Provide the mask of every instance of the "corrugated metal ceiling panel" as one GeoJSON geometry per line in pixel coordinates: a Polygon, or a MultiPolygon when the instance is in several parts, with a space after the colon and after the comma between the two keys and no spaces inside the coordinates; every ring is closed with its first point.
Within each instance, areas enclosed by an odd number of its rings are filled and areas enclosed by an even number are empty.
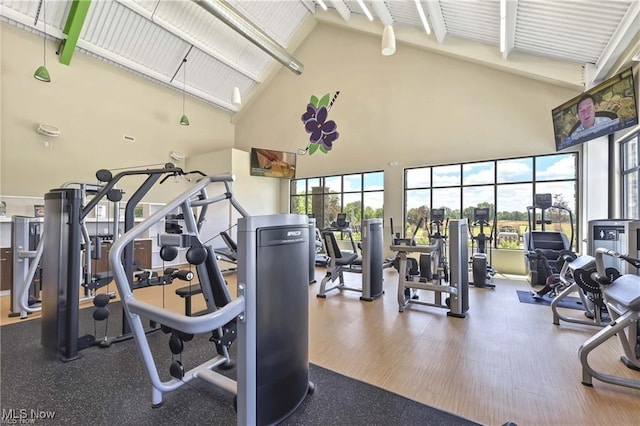
{"type": "MultiPolygon", "coordinates": [[[[243,97],[263,79],[274,59],[192,1],[126,0],[92,1],[80,38],[79,49],[173,87],[178,87],[171,79],[181,64],[185,54],[191,47],[187,75],[187,90],[226,109],[230,108],[230,94],[233,86],[240,87],[243,97]]],[[[580,63],[597,63],[629,11],[637,12],[635,0],[609,0],[604,6],[602,0],[561,1],[557,0],[518,0],[514,49],[549,58],[580,63]]],[[[499,0],[440,0],[439,4],[448,36],[456,37],[489,44],[498,49],[500,32],[499,0]]],[[[300,0],[228,0],[231,5],[285,48],[312,11],[300,0]]],[[[3,18],[34,31],[33,22],[38,10],[39,1],[2,0],[3,18]]],[[[73,0],[46,0],[46,18],[49,34],[60,38],[73,0]]],[[[414,1],[385,0],[395,24],[422,27],[414,1]]],[[[355,0],[348,0],[344,2],[354,15],[365,15],[355,0]]],[[[375,18],[374,23],[381,24],[371,5],[371,1],[366,1],[375,18]]],[[[181,82],[182,74],[178,73],[176,81],[181,82]]],[[[332,9],[331,1],[324,1],[332,9]]],[[[34,29],[42,30],[41,24],[34,29]]]]}
{"type": "Polygon", "coordinates": [[[500,5],[498,0],[469,1],[449,0],[440,0],[440,5],[448,34],[458,37],[472,40],[494,45],[498,45],[500,40],[500,5]]]}
{"type": "Polygon", "coordinates": [[[515,42],[514,48],[535,54],[583,63],[596,63],[602,52],[609,42],[619,23],[629,8],[631,1],[608,1],[605,6],[602,1],[579,1],[519,0],[518,5],[515,42]]]}
{"type": "Polygon", "coordinates": [[[387,3],[387,4],[395,22],[414,26],[423,27],[419,16],[417,10],[415,3],[412,1],[391,1],[387,3]]]}
{"type": "Polygon", "coordinates": [[[181,62],[188,49],[189,45],[174,35],[137,14],[121,4],[114,2],[93,2],[88,12],[81,36],[82,39],[117,55],[142,65],[165,76],[170,79],[181,62]]]}
{"type": "Polygon", "coordinates": [[[223,57],[230,63],[237,63],[241,69],[251,70],[249,72],[257,78],[261,78],[272,60],[266,53],[193,2],[163,2],[156,11],[156,15],[172,25],[180,29],[223,57]]]}

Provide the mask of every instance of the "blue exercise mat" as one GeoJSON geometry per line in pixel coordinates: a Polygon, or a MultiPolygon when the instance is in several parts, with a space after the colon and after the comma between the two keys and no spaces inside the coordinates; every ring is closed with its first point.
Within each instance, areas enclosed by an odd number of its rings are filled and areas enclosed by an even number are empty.
{"type": "MultiPolygon", "coordinates": [[[[543,306],[550,306],[552,298],[546,295],[539,299],[534,299],[531,291],[527,291],[517,290],[517,294],[520,302],[523,303],[533,304],[543,306]]],[[[584,310],[583,306],[579,297],[568,296],[563,298],[558,305],[560,307],[579,310],[584,310]]]]}

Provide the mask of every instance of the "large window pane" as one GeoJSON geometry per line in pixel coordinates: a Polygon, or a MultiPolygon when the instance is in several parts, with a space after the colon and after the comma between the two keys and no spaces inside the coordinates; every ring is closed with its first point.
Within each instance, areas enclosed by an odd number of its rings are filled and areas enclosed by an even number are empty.
{"type": "Polygon", "coordinates": [[[309,178],[311,179],[307,179],[307,187],[309,192],[311,192],[311,188],[316,187],[320,187],[321,184],[320,179],[321,178],[309,178]]]}
{"type": "Polygon", "coordinates": [[[623,144],[624,170],[628,170],[638,166],[638,137],[636,137],[630,140],[629,140],[623,144]]]}
{"type": "Polygon", "coordinates": [[[325,192],[327,193],[331,193],[333,192],[338,193],[342,192],[341,176],[330,176],[332,177],[327,177],[323,180],[325,180],[325,192]]]}
{"type": "Polygon", "coordinates": [[[516,182],[533,181],[533,158],[522,158],[520,159],[501,160],[497,162],[497,171],[498,183],[507,183],[516,182]]]}
{"type": "Polygon", "coordinates": [[[630,219],[636,219],[640,218],[638,210],[638,171],[635,171],[623,176],[624,213],[624,217],[630,219]]]}
{"type": "Polygon", "coordinates": [[[473,221],[474,208],[480,207],[481,208],[485,207],[489,209],[490,214],[488,219],[492,222],[494,215],[495,208],[494,203],[494,185],[489,186],[469,187],[463,188],[463,213],[462,217],[473,221]]]}
{"type": "Polygon", "coordinates": [[[574,154],[565,154],[563,155],[557,155],[537,157],[535,162],[536,166],[535,181],[567,179],[574,179],[576,176],[576,162],[574,154]]]}
{"type": "Polygon", "coordinates": [[[362,190],[362,174],[356,174],[354,175],[345,175],[343,178],[344,192],[351,192],[358,191],[358,192],[362,190]]]}
{"type": "Polygon", "coordinates": [[[528,220],[527,207],[532,205],[532,196],[533,186],[530,182],[526,184],[498,185],[497,188],[497,244],[498,248],[523,248],[523,235],[528,229],[528,220]]]}
{"type": "Polygon", "coordinates": [[[570,240],[573,233],[573,245],[576,246],[576,219],[575,215],[577,202],[576,197],[576,185],[574,180],[569,182],[552,182],[538,183],[536,186],[536,193],[552,193],[553,205],[566,208],[570,210],[573,217],[573,230],[571,227],[570,215],[565,210],[559,209],[550,209],[545,212],[545,219],[552,222],[545,225],[545,230],[563,232],[570,240]]]}
{"type": "Polygon", "coordinates": [[[363,176],[364,186],[364,190],[384,190],[384,172],[372,172],[370,173],[365,173],[363,176]]]}
{"type": "Polygon", "coordinates": [[[495,162],[491,161],[490,162],[474,163],[463,164],[463,185],[488,184],[493,184],[495,181],[495,162]]]}
{"type": "MultiPolygon", "coordinates": [[[[395,223],[392,231],[408,238],[412,238],[416,227],[421,218],[424,220],[428,220],[429,216],[429,210],[431,191],[426,189],[420,190],[407,190],[406,194],[405,211],[406,213],[404,234],[401,229],[402,220],[395,223]]],[[[421,228],[418,232],[416,238],[417,242],[424,243],[428,242],[428,238],[424,230],[424,221],[421,228]]]]}
{"type": "Polygon", "coordinates": [[[291,195],[301,195],[306,193],[306,179],[301,179],[299,180],[292,180],[291,185],[291,195]]]}
{"type": "Polygon", "coordinates": [[[290,212],[301,214],[315,214],[317,228],[326,228],[335,222],[339,212],[345,212],[354,230],[354,238],[360,239],[359,229],[364,218],[383,218],[384,172],[369,172],[366,173],[292,180],[290,186],[290,212]],[[368,192],[363,192],[362,187],[368,188],[368,192]]]}
{"type": "Polygon", "coordinates": [[[461,167],[458,163],[457,165],[453,165],[433,167],[433,187],[452,186],[461,185],[461,177],[460,175],[461,167]]]}
{"type": "Polygon", "coordinates": [[[328,194],[324,196],[324,219],[322,227],[330,227],[331,223],[336,221],[338,212],[339,213],[342,211],[341,198],[340,194],[328,194]]]}
{"type": "Polygon", "coordinates": [[[351,223],[351,227],[355,230],[360,227],[362,219],[362,197],[361,193],[348,193],[343,195],[343,206],[342,211],[347,214],[347,220],[351,223]]]}
{"type": "Polygon", "coordinates": [[[307,202],[307,197],[305,196],[292,196],[291,199],[291,207],[290,209],[292,213],[303,214],[308,214],[307,209],[306,200],[307,202]]]}
{"type": "Polygon", "coordinates": [[[383,202],[384,194],[382,191],[376,191],[374,192],[367,192],[363,193],[364,215],[363,219],[384,218],[383,202]]]}
{"type": "Polygon", "coordinates": [[[435,189],[432,190],[432,208],[445,208],[445,218],[452,219],[460,218],[460,200],[461,192],[459,187],[457,188],[435,189]]]}
{"type": "Polygon", "coordinates": [[[406,171],[406,178],[405,187],[409,189],[410,188],[423,188],[431,186],[431,180],[430,175],[431,169],[428,167],[424,168],[408,169],[406,171]]]}

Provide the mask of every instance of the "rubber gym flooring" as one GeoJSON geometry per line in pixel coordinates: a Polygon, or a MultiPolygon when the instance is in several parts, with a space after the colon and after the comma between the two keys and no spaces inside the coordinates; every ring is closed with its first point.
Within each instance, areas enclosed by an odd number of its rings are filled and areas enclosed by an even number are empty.
{"type": "MultiPolygon", "coordinates": [[[[158,408],[151,408],[150,400],[151,388],[133,340],[122,342],[105,349],[93,347],[81,351],[81,358],[68,363],[61,362],[57,356],[46,353],[40,343],[40,319],[36,319],[0,327],[1,360],[1,396],[0,401],[3,417],[24,413],[27,419],[33,418],[32,410],[50,419],[38,418],[32,424],[45,424],[110,425],[114,424],[159,425],[189,424],[226,425],[236,424],[232,395],[201,381],[195,380],[175,391],[164,395],[164,405],[158,408]]],[[[314,394],[308,396],[298,410],[282,423],[293,425],[473,425],[477,423],[416,402],[315,365],[310,364],[310,380],[317,386],[314,394]]],[[[213,348],[206,336],[198,336],[186,344],[181,360],[187,369],[211,357],[213,348]]],[[[157,364],[167,380],[171,355],[168,345],[168,335],[158,331],[148,335],[157,364]]],[[[80,310],[80,323],[84,325],[83,332],[93,332],[92,308],[80,310]]],[[[118,303],[111,303],[110,329],[121,321],[121,310],[118,303]]],[[[97,323],[97,335],[103,335],[105,323],[97,323]]],[[[235,377],[235,369],[228,373],[235,377]]]]}

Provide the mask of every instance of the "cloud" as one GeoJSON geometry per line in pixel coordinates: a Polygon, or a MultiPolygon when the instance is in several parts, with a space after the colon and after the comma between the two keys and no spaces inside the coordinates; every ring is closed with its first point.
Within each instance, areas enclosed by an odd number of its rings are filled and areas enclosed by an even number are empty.
{"type": "Polygon", "coordinates": [[[562,156],[556,161],[551,163],[544,169],[537,171],[536,176],[537,180],[545,179],[543,180],[562,179],[573,179],[575,176],[575,160],[573,155],[565,155],[567,156],[562,156]]]}
{"type": "Polygon", "coordinates": [[[520,181],[527,180],[531,180],[532,174],[531,161],[528,159],[516,159],[518,160],[498,161],[498,182],[520,181]]]}

